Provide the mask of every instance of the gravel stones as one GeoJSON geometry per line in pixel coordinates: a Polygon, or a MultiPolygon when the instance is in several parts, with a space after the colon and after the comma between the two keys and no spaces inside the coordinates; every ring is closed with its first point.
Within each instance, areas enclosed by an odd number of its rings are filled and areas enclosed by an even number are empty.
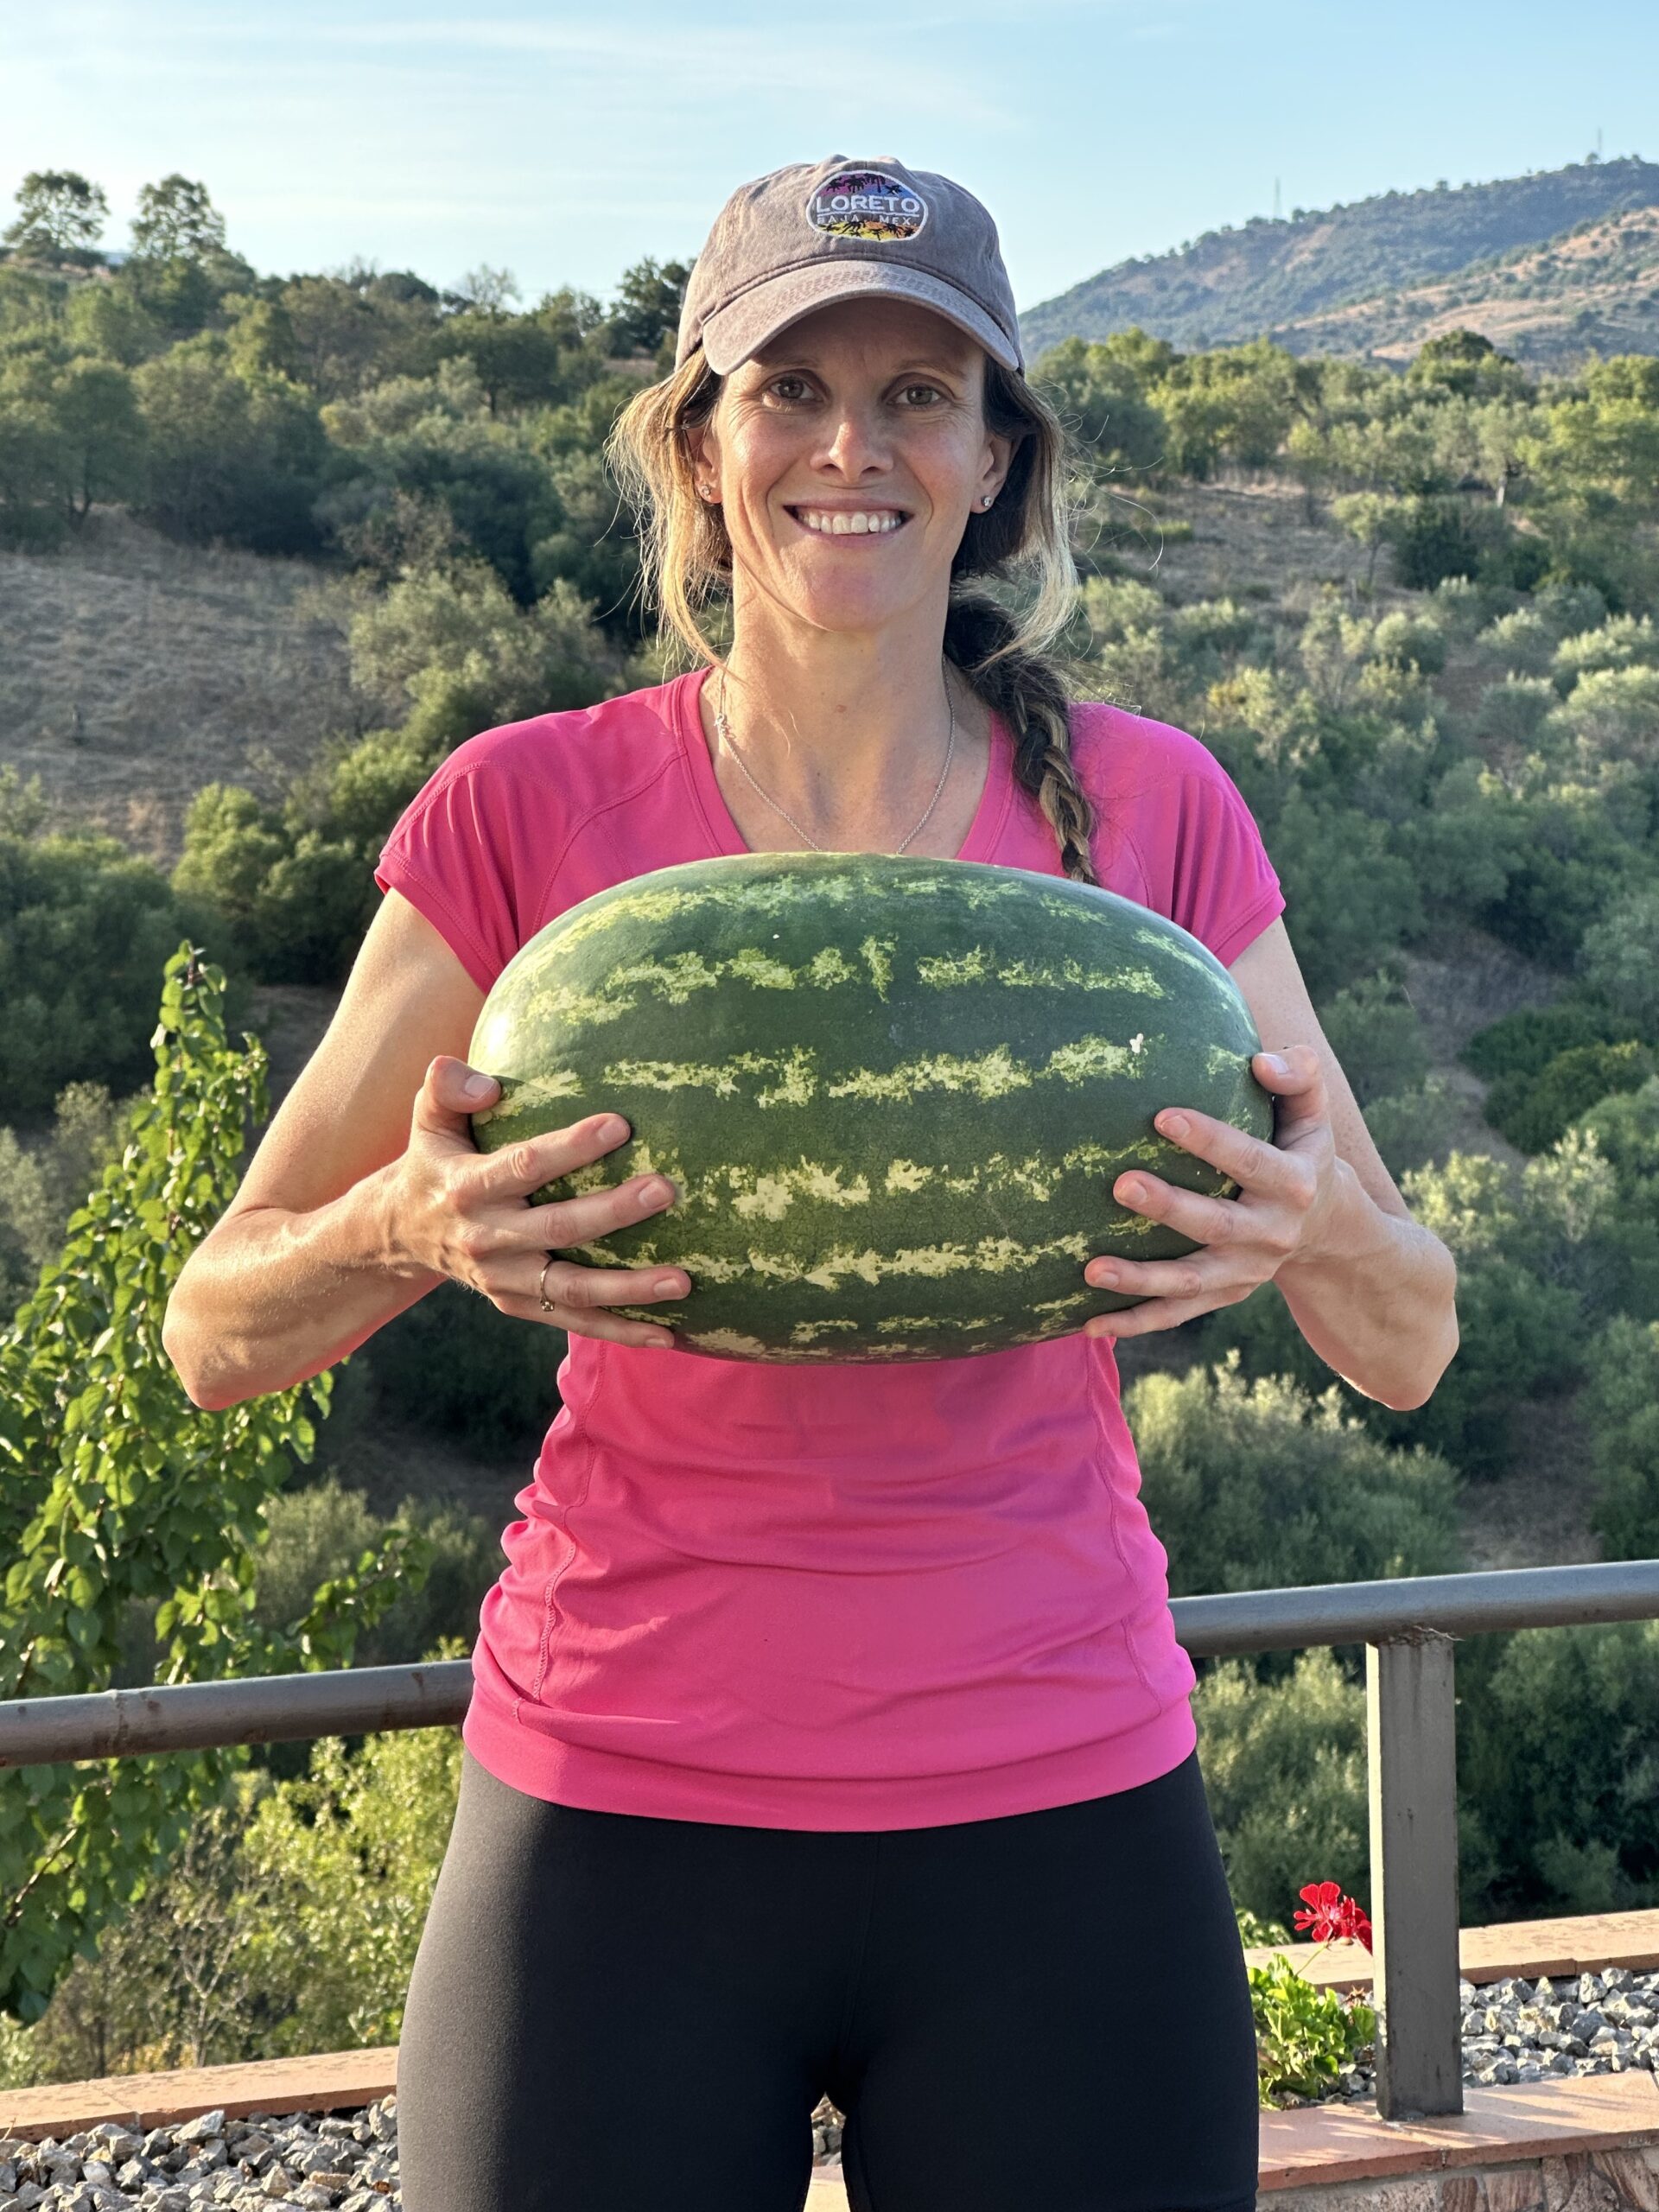
{"type": "MultiPolygon", "coordinates": [[[[1617,1967],[1559,1979],[1513,1977],[1478,1986],[1459,1980],[1464,2080],[1485,2086],[1533,2082],[1557,2075],[1569,2076],[1645,2069],[1659,2078],[1659,1974],[1617,1967]]],[[[1376,2066],[1360,2062],[1344,2068],[1324,2099],[1286,2098],[1288,2105],[1375,2098],[1376,2066]]]]}
{"type": "Polygon", "coordinates": [[[228,2118],[222,2109],[140,2134],[108,2121],[60,2141],[0,2138],[0,2212],[385,2212],[401,2204],[397,2177],[396,2099],[390,2096],[349,2115],[286,2113],[228,2118]]]}

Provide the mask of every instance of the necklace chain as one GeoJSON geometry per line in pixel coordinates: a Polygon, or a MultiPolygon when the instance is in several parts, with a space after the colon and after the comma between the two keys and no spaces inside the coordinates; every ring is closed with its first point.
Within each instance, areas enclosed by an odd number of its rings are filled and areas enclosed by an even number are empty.
{"type": "MultiPolygon", "coordinates": [[[[760,797],[785,820],[811,849],[821,852],[826,850],[757,781],[733,737],[725,713],[726,670],[724,664],[721,667],[719,699],[714,709],[714,721],[721,741],[731,751],[741,770],[760,797]]],[[[950,722],[944,760],[932,795],[921,817],[894,851],[901,855],[929,819],[944,786],[954,750],[956,719],[948,679],[944,684],[950,722]]]]}

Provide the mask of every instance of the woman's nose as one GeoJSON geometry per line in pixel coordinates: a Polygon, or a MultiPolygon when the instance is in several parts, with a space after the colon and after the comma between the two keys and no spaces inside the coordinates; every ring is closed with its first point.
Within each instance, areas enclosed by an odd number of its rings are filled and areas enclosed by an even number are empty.
{"type": "Polygon", "coordinates": [[[860,476],[872,465],[886,467],[888,457],[877,426],[861,410],[846,409],[836,417],[823,450],[824,460],[848,476],[860,476]]]}

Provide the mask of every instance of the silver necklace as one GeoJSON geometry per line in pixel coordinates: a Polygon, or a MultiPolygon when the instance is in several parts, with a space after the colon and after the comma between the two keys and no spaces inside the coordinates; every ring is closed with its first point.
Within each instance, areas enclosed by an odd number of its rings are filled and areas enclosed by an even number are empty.
{"type": "MultiPolygon", "coordinates": [[[[731,751],[739,766],[759,796],[785,819],[813,851],[825,850],[757,781],[732,737],[725,711],[726,667],[721,667],[719,700],[714,709],[714,720],[720,741],[731,751]]],[[[901,855],[929,820],[946,781],[953,753],[956,726],[953,702],[947,680],[944,685],[950,723],[944,761],[933,794],[921,817],[895,850],[901,855]]]]}

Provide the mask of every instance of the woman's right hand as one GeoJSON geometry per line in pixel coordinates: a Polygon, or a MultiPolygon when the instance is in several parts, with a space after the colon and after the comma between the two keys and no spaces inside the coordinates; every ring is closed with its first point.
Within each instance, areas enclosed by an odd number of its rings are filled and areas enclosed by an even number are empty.
{"type": "Polygon", "coordinates": [[[545,1270],[546,1311],[539,1288],[549,1253],[594,1240],[665,1209],[679,1196],[672,1183],[658,1175],[639,1175],[618,1185],[536,1206],[526,1203],[531,1192],[613,1150],[632,1134],[621,1116],[605,1113],[483,1155],[474,1147],[468,1119],[499,1096],[499,1084],[458,1058],[441,1054],[431,1061],[414,1103],[408,1147],[390,1175],[391,1243],[405,1265],[448,1276],[479,1291],[507,1315],[620,1344],[673,1348],[672,1331],[613,1314],[611,1306],[646,1304],[688,1295],[690,1281],[680,1268],[606,1269],[556,1259],[545,1270]]]}

